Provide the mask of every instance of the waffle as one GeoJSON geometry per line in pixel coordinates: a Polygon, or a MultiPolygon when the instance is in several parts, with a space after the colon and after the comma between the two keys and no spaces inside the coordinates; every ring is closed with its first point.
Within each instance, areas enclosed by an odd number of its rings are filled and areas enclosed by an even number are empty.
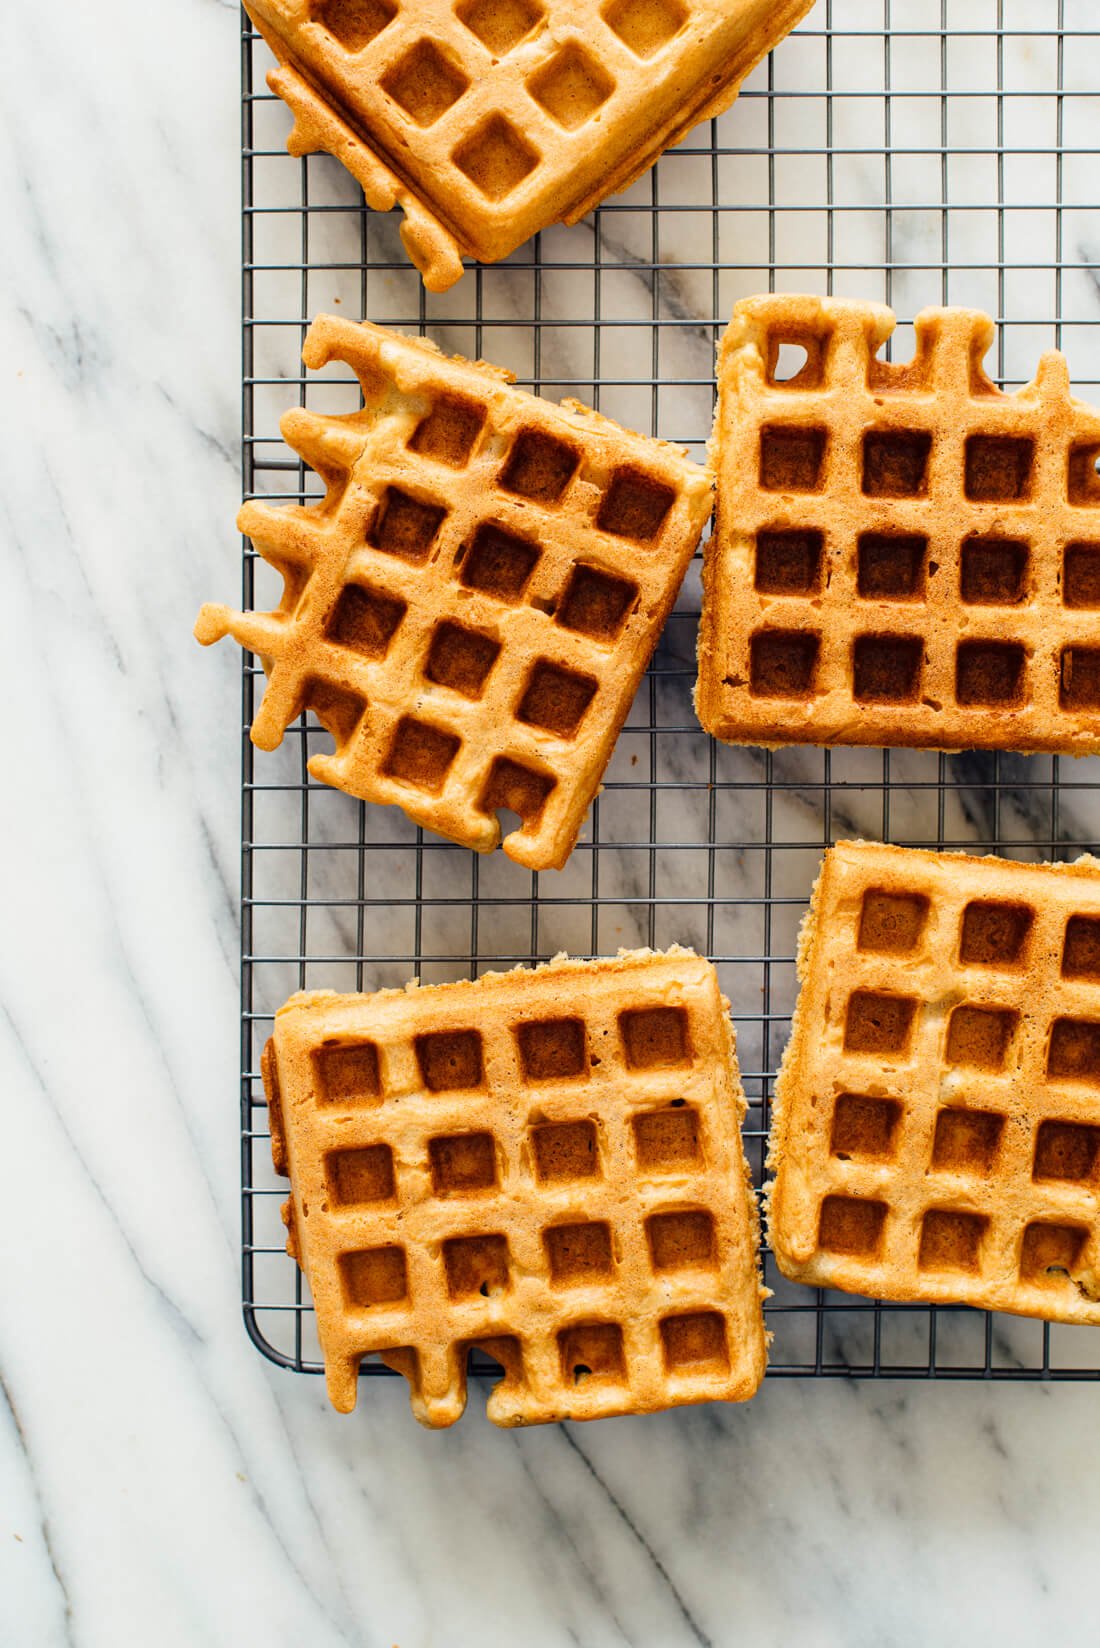
{"type": "Polygon", "coordinates": [[[914,359],[896,367],[876,357],[895,325],[892,311],[874,304],[772,295],[739,302],[721,347],[714,446],[718,475],[718,519],[706,555],[696,708],[706,730],[731,742],[889,745],[1088,753],[1100,751],[1100,414],[1071,397],[1065,360],[1055,352],[1042,357],[1034,383],[1015,395],[1000,394],[981,367],[995,332],[987,316],[963,309],[930,309],[917,316],[914,359]],[[781,382],[786,344],[805,352],[801,371],[781,382]]]}
{"type": "Polygon", "coordinates": [[[248,0],[247,10],[279,61],[267,83],[289,106],[296,121],[287,145],[294,156],[325,150],[347,166],[375,210],[402,209],[404,247],[431,290],[444,291],[462,276],[462,253],[493,263],[555,220],[574,222],[609,194],[624,189],[700,120],[716,115],[733,102],[747,73],[809,10],[813,0],[612,0],[582,7],[565,0],[321,0],[248,0]]]}
{"type": "Polygon", "coordinates": [[[490,1420],[505,1426],[649,1411],[683,1403],[749,1398],[763,1376],[765,1357],[755,1206],[738,1130],[744,1108],[731,1029],[713,966],[684,949],[585,963],[566,959],[463,983],[362,995],[298,994],[281,1009],[263,1058],[275,1168],[291,1178],[287,1245],[310,1281],[331,1401],[340,1412],[354,1407],[360,1358],[373,1352],[408,1378],[414,1414],[427,1426],[449,1426],[465,1408],[467,1353],[477,1347],[504,1370],[487,1401],[490,1420]]]}
{"type": "Polygon", "coordinates": [[[523,822],[503,839],[506,854],[534,869],[562,866],[571,850],[711,508],[710,474],[664,443],[636,436],[574,402],[557,406],[515,389],[504,371],[446,358],[426,342],[322,315],[310,328],[302,358],[315,369],[337,357],[351,365],[363,385],[364,411],[331,417],[296,408],[282,420],[283,435],[328,484],[323,502],[306,508],[246,502],[238,524],[285,579],[283,598],[275,613],[237,613],[213,604],[202,608],[195,633],[204,644],[229,634],[264,660],[269,679],[251,734],[258,747],[271,750],[303,708],[311,708],[335,738],[335,752],[311,757],[312,776],[366,800],[400,805],[414,821],[481,852],[500,843],[499,809],[514,812],[523,822]]]}
{"type": "Polygon", "coordinates": [[[782,1273],[797,1281],[901,1301],[951,1301],[1066,1322],[1100,1325],[1100,860],[1044,865],[843,842],[828,852],[799,941],[800,999],[776,1089],[768,1234],[782,1273]]]}

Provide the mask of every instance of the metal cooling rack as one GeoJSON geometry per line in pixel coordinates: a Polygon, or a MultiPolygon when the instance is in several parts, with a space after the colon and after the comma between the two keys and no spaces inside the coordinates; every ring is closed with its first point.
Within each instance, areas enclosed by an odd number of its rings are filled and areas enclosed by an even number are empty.
{"type": "MultiPolygon", "coordinates": [[[[298,501],[317,494],[316,480],[279,441],[277,416],[295,401],[332,412],[358,407],[357,384],[335,370],[304,378],[299,351],[309,317],[324,308],[431,335],[447,349],[512,367],[521,383],[551,397],[572,393],[631,426],[683,442],[700,455],[711,424],[713,348],[736,298],[770,288],[884,298],[906,322],[924,303],[961,302],[987,308],[1001,323],[992,368],[1006,388],[1026,382],[1043,347],[1065,347],[1078,391],[1094,401],[1100,388],[1100,230],[1093,219],[1100,116],[1094,0],[821,0],[805,22],[752,77],[731,113],[702,126],[629,191],[572,229],[552,228],[497,268],[475,268],[446,296],[427,295],[401,253],[394,219],[365,211],[358,189],[330,158],[286,156],[287,111],[265,89],[268,52],[243,18],[244,487],[247,495],[298,501]]],[[[795,934],[825,845],[846,834],[1031,857],[1071,857],[1100,838],[1100,761],[862,750],[764,752],[716,745],[701,732],[691,708],[699,582],[693,567],[609,767],[604,791],[565,872],[532,875],[498,854],[484,859],[421,832],[394,810],[369,807],[308,781],[305,761],[327,736],[303,721],[270,756],[242,741],[242,1159],[244,1308],[250,1335],[269,1358],[296,1371],[321,1372],[313,1315],[278,1218],[286,1184],[273,1177],[258,1057],[276,1007],[297,987],[366,988],[467,976],[494,965],[682,940],[714,958],[733,1006],[749,1110],[745,1142],[760,1183],[771,1087],[793,1006],[795,934]]],[[[767,1257],[773,1374],[1100,1379],[1100,1329],[1056,1327],[957,1307],[900,1307],[786,1284],[767,1257]]],[[[270,572],[245,545],[243,604],[267,604],[270,572]]],[[[243,727],[260,690],[258,665],[244,658],[243,727]]],[[[904,359],[912,334],[902,325],[895,346],[904,359]]]]}

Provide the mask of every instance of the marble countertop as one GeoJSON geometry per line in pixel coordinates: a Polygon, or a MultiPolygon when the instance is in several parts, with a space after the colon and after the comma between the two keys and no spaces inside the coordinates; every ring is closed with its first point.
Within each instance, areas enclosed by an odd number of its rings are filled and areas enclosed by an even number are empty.
{"type": "MultiPolygon", "coordinates": [[[[9,699],[1,1046],[8,1152],[0,1349],[0,1640],[22,1648],[267,1644],[487,1645],[800,1643],[875,1648],[939,1641],[1091,1643],[1093,1607],[1084,1594],[1100,1511],[1100,1431],[1095,1387],[772,1380],[749,1407],[684,1410],[652,1419],[496,1433],[475,1402],[455,1430],[428,1435],[413,1423],[401,1381],[376,1381],[348,1419],[329,1411],[321,1381],[279,1372],[249,1345],[240,1320],[237,1104],[239,661],[228,646],[203,655],[189,634],[200,601],[236,590],[239,412],[239,13],[230,0],[164,0],[155,8],[120,0],[107,30],[100,7],[22,8],[3,51],[4,349],[0,499],[8,599],[0,615],[9,699]]],[[[1085,323],[1099,319],[1096,221],[1079,212],[1065,223],[1065,311],[1085,323]]],[[[1052,304],[1046,272],[1001,296],[1042,324],[1052,304]]],[[[1060,5],[978,5],[1034,30],[1060,5]]],[[[1065,71],[1086,92],[1096,64],[1077,46],[1065,71]]],[[[940,5],[895,0],[894,14],[940,21],[940,5]]],[[[1088,148],[1090,129],[1066,101],[1067,142],[1088,148]]],[[[1047,40],[1007,43],[1020,75],[1047,40]]],[[[1048,201],[1048,168],[1012,185],[1048,201]]],[[[1051,340],[1037,323],[1031,352],[1051,340]]]]}

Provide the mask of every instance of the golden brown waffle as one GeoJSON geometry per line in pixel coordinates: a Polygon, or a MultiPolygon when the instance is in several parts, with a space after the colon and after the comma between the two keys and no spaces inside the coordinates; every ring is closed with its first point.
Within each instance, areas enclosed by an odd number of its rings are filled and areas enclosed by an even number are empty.
{"type": "Polygon", "coordinates": [[[571,0],[339,0],[248,0],[247,9],[280,63],[267,80],[296,116],[288,147],[295,156],[325,150],[341,161],[360,183],[369,205],[383,211],[399,205],[406,215],[401,238],[429,288],[441,292],[460,279],[462,253],[493,263],[555,220],[574,222],[609,194],[624,189],[700,120],[716,115],[733,102],[747,73],[809,10],[813,0],[613,0],[579,7],[571,0]]]}
{"type": "Polygon", "coordinates": [[[765,1357],[755,1206],[738,1130],[744,1107],[728,1011],[713,966],[685,949],[623,953],[616,960],[556,962],[461,983],[348,997],[326,992],[293,996],[279,1013],[263,1059],[275,1168],[291,1178],[287,1242],[310,1282],[331,1401],[342,1412],[354,1407],[359,1359],[374,1352],[408,1378],[416,1417],[432,1427],[452,1424],[466,1406],[466,1354],[479,1347],[505,1370],[488,1399],[488,1417],[501,1426],[646,1412],[676,1404],[749,1398],[763,1376],[765,1357]]]}
{"type": "Polygon", "coordinates": [[[560,407],[513,388],[508,373],[443,356],[429,343],[322,315],[311,326],[302,357],[314,369],[338,357],[355,369],[366,407],[354,415],[324,416],[296,408],[282,420],[283,435],[328,484],[324,502],[306,507],[246,503],[238,524],[285,579],[282,603],[273,613],[237,613],[213,604],[202,609],[195,632],[204,645],[229,633],[264,660],[269,679],[251,734],[259,748],[273,749],[302,709],[311,708],[336,739],[335,753],[310,759],[312,776],[366,800],[399,805],[416,821],[480,852],[500,843],[499,808],[518,813],[523,825],[504,838],[505,853],[533,869],[562,866],[570,852],[711,508],[710,475],[667,444],[634,435],[572,401],[560,407]]]}
{"type": "Polygon", "coordinates": [[[802,991],[776,1090],[768,1228],[780,1270],[796,1281],[891,1299],[968,1304],[1068,1322],[1100,1324],[1100,860],[1045,866],[844,841],[828,852],[801,935],[798,967],[802,991]]]}
{"type": "Polygon", "coordinates": [[[706,729],[723,740],[770,745],[794,742],[1100,752],[1100,414],[1071,397],[1065,360],[1057,352],[1043,356],[1034,383],[1015,395],[1000,394],[981,367],[994,335],[992,321],[976,311],[930,308],[917,317],[915,357],[896,367],[876,357],[895,324],[891,310],[869,303],[778,295],[739,302],[721,346],[714,450],[718,475],[717,525],[706,552],[696,711],[706,729]],[[801,371],[783,381],[786,345],[805,353],[801,371]]]}

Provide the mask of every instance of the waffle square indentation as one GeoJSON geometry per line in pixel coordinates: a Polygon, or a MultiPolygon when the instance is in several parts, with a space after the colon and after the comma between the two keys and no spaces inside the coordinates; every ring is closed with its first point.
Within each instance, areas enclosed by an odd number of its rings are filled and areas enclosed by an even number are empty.
{"type": "Polygon", "coordinates": [[[666,1317],[659,1323],[666,1366],[669,1372],[696,1375],[714,1375],[729,1371],[729,1353],[726,1320],[719,1312],[702,1311],[666,1317]]]}
{"type": "Polygon", "coordinates": [[[539,163],[538,153],[502,114],[494,114],[455,151],[452,160],[478,190],[492,201],[499,201],[514,193],[539,163]]]}
{"type": "Polygon", "coordinates": [[[832,1155],[842,1160],[887,1161],[896,1155],[902,1106],[897,1100],[851,1093],[838,1095],[834,1111],[830,1148],[832,1155]]]}
{"type": "Polygon", "coordinates": [[[1095,1180],[1100,1148],[1100,1126],[1054,1120],[1044,1120],[1038,1128],[1032,1178],[1039,1180],[1090,1182],[1095,1180]]]}
{"type": "Polygon", "coordinates": [[[760,485],[766,490],[782,492],[816,492],[822,488],[827,437],[827,432],[821,428],[809,428],[787,425],[766,426],[761,432],[760,461],[760,485]]]}
{"type": "Polygon", "coordinates": [[[318,676],[309,676],[304,683],[299,706],[295,713],[311,710],[323,727],[333,735],[337,745],[343,745],[351,739],[366,710],[365,700],[357,694],[338,687],[318,676]]]}
{"type": "Polygon", "coordinates": [[[312,1061],[317,1096],[320,1102],[346,1106],[382,1101],[382,1088],[378,1047],[373,1041],[323,1047],[314,1051],[312,1061]]]}
{"type": "Polygon", "coordinates": [[[1005,1068],[1020,1015],[1014,1009],[969,1005],[960,1005],[953,1010],[949,1019],[945,1053],[946,1063],[997,1072],[1005,1068]]]}
{"type": "Polygon", "coordinates": [[[749,690],[752,697],[804,699],[814,694],[821,636],[811,632],[765,629],[751,636],[749,690]]]}
{"type": "Polygon", "coordinates": [[[1064,1080],[1100,1083],[1100,1022],[1061,1016],[1052,1023],[1049,1043],[1047,1069],[1049,1075],[1064,1080]]]}
{"type": "Polygon", "coordinates": [[[1034,919],[1034,911],[1028,906],[993,900],[974,900],[967,904],[963,912],[960,942],[960,962],[967,965],[979,965],[996,968],[1015,969],[1022,965],[1034,919]]]}
{"type": "Polygon", "coordinates": [[[494,202],[504,199],[516,189],[538,164],[538,154],[511,123],[500,113],[495,113],[453,153],[453,161],[481,193],[494,202]]]}
{"type": "Polygon", "coordinates": [[[1073,646],[1065,649],[1062,653],[1060,675],[1060,702],[1063,708],[1092,711],[1100,710],[1100,648],[1073,646]]]}
{"type": "Polygon", "coordinates": [[[1068,545],[1064,551],[1063,574],[1063,601],[1068,608],[1100,610],[1100,543],[1075,542],[1068,545]]]}
{"type": "Polygon", "coordinates": [[[369,587],[349,582],[341,591],[326,626],[327,639],[371,658],[381,658],[386,655],[391,641],[407,611],[407,602],[369,587]]]}
{"type": "Polygon", "coordinates": [[[995,606],[1018,605],[1027,598],[1029,554],[1027,542],[1009,539],[973,537],[964,542],[961,549],[960,590],[964,604],[995,606]]]}
{"type": "Polygon", "coordinates": [[[915,430],[881,430],[868,432],[863,438],[862,489],[865,495],[895,497],[922,496],[927,493],[929,460],[931,451],[932,439],[930,432],[915,430]]]}
{"type": "Polygon", "coordinates": [[[447,621],[439,625],[434,632],[425,667],[425,675],[430,682],[448,687],[463,696],[475,700],[482,695],[487,678],[501,650],[500,643],[491,637],[458,624],[447,621]]]}
{"type": "Polygon", "coordinates": [[[859,950],[889,954],[908,954],[916,949],[922,938],[930,910],[930,900],[926,895],[918,893],[900,893],[880,888],[870,888],[864,894],[861,907],[857,944],[859,950]]]}
{"type": "Polygon", "coordinates": [[[570,42],[528,81],[528,89],[534,99],[559,126],[569,131],[575,130],[589,120],[611,95],[615,83],[595,59],[575,42],[570,42]]]}
{"type": "Polygon", "coordinates": [[[1069,502],[1076,506],[1095,506],[1100,504],[1100,476],[1097,466],[1100,461],[1100,443],[1088,441],[1083,443],[1076,443],[1070,448],[1067,469],[1067,491],[1069,502]]]}
{"type": "Polygon", "coordinates": [[[355,54],[368,46],[397,15],[397,6],[390,0],[311,0],[310,9],[311,20],[322,25],[343,49],[355,54]]]}
{"type": "Polygon", "coordinates": [[[326,1158],[326,1176],[332,1199],[339,1206],[347,1207],[389,1201],[395,1197],[395,1179],[392,1149],[388,1144],[382,1144],[330,1152],[326,1158]]]}
{"type": "Polygon", "coordinates": [[[507,757],[499,757],[493,762],[479,801],[480,810],[485,813],[493,813],[499,809],[517,814],[526,828],[537,828],[547,801],[557,782],[552,776],[507,757]]]}
{"type": "Polygon", "coordinates": [[[580,454],[575,448],[538,429],[531,428],[520,431],[514,442],[499,480],[499,485],[505,490],[544,505],[554,505],[560,500],[580,465],[580,454]]]}
{"type": "Polygon", "coordinates": [[[556,617],[557,624],[609,645],[617,639],[628,616],[638,600],[638,587],[633,583],[591,566],[581,564],[574,567],[563,595],[556,617]]]}
{"type": "Polygon", "coordinates": [[[627,1011],[619,1014],[619,1024],[626,1064],[631,1069],[669,1068],[690,1064],[692,1056],[686,1009],[677,1007],[653,1007],[627,1011]]]}
{"type": "Polygon", "coordinates": [[[507,604],[514,605],[521,601],[541,553],[535,545],[490,522],[478,528],[468,549],[460,558],[460,581],[465,587],[482,591],[507,604]]]}
{"type": "Polygon", "coordinates": [[[612,0],[611,4],[604,7],[602,15],[609,26],[633,54],[647,60],[664,48],[682,28],[687,19],[687,11],[681,0],[612,0]]]}
{"type": "Polygon", "coordinates": [[[417,498],[392,485],[383,497],[368,536],[368,542],[374,547],[415,564],[422,564],[427,560],[448,511],[444,506],[417,498]]]}
{"type": "Polygon", "coordinates": [[[600,1173],[596,1124],[590,1119],[543,1124],[530,1129],[535,1175],[540,1182],[551,1183],[597,1178],[600,1173]]]}
{"type": "Polygon", "coordinates": [[[846,1051],[879,1054],[905,1053],[909,1047],[918,1005],[916,998],[867,990],[855,990],[849,998],[845,1024],[844,1045],[846,1051]]]}
{"type": "Polygon", "coordinates": [[[872,1199],[834,1195],[823,1198],[819,1217],[818,1246],[825,1251],[840,1255],[866,1259],[876,1258],[881,1250],[887,1210],[886,1203],[872,1199]]]}
{"type": "Polygon", "coordinates": [[[697,1269],[713,1269],[716,1262],[716,1248],[713,1216],[701,1208],[655,1213],[646,1220],[646,1230],[652,1266],[656,1272],[666,1272],[697,1269]]]}
{"type": "Polygon", "coordinates": [[[823,536],[821,532],[808,530],[771,530],[758,533],[756,541],[754,587],[760,593],[783,595],[805,595],[820,591],[823,554],[823,536]]]}
{"type": "Polygon", "coordinates": [[[438,1196],[463,1195],[494,1189],[498,1181],[497,1157],[493,1135],[486,1130],[438,1137],[429,1140],[429,1160],[434,1193],[438,1196]]]}
{"type": "Polygon", "coordinates": [[[520,1023],[515,1029],[524,1075],[527,1080],[537,1082],[574,1080],[587,1075],[588,1063],[584,1020],[573,1016],[520,1023]]]}
{"type": "Polygon", "coordinates": [[[1027,1224],[1021,1246],[1020,1269],[1021,1278],[1035,1285],[1047,1287],[1071,1287],[1076,1283],[1087,1298],[1096,1299],[1096,1283],[1093,1279],[1090,1286],[1085,1286],[1085,1278],[1078,1280],[1076,1276],[1090,1234],[1085,1226],[1041,1220],[1027,1224]]]}
{"type": "Polygon", "coordinates": [[[508,1244],[505,1235],[493,1233],[451,1238],[443,1241],[442,1250],[448,1292],[453,1299],[465,1299],[478,1296],[489,1298],[505,1293],[510,1285],[508,1244]]]}
{"type": "Polygon", "coordinates": [[[578,1323],[558,1333],[558,1342],[563,1380],[574,1385],[604,1384],[620,1384],[625,1380],[626,1369],[621,1326],[614,1323],[578,1323]]]}
{"type": "Polygon", "coordinates": [[[655,476],[635,467],[625,466],[616,470],[607,491],[601,501],[597,516],[597,526],[603,531],[641,543],[648,543],[657,538],[677,496],[673,488],[655,476]]]}
{"type": "Polygon", "coordinates": [[[434,124],[464,93],[470,85],[468,75],[429,39],[423,38],[411,48],[408,53],[389,69],[381,81],[382,89],[419,127],[426,128],[434,124]]]}
{"type": "Polygon", "coordinates": [[[550,1226],[543,1232],[552,1284],[560,1286],[584,1286],[612,1276],[613,1265],[610,1226],[602,1220],[582,1223],[550,1226]]]}
{"type": "Polygon", "coordinates": [[[387,1245],[340,1255],[340,1266],[346,1298],[350,1305],[368,1308],[401,1302],[408,1297],[407,1263],[404,1249],[397,1245],[387,1245]]]}
{"type": "Polygon", "coordinates": [[[1084,978],[1100,981],[1100,917],[1075,915],[1069,918],[1066,927],[1061,966],[1062,976],[1068,978],[1084,978]]]}
{"type": "Polygon", "coordinates": [[[416,1036],[414,1043],[417,1060],[424,1085],[431,1092],[480,1088],[484,1082],[481,1034],[471,1029],[428,1033],[416,1036]]]}
{"type": "Polygon", "coordinates": [[[389,751],[381,769],[383,774],[431,794],[440,794],[460,746],[460,738],[446,730],[411,717],[403,717],[397,725],[389,751]]]}
{"type": "Polygon", "coordinates": [[[1021,644],[988,640],[974,640],[959,643],[956,655],[956,699],[962,705],[1013,706],[1022,703],[1026,673],[1025,651],[1021,644]]]}
{"type": "Polygon", "coordinates": [[[860,703],[915,703],[920,695],[925,643],[919,636],[907,636],[887,633],[860,635],[853,643],[853,696],[860,703]]]}
{"type": "Polygon", "coordinates": [[[640,1171],[650,1174],[680,1173],[703,1162],[699,1133],[699,1119],[696,1111],[681,1100],[666,1108],[641,1113],[632,1118],[636,1157],[640,1171]]]}
{"type": "Polygon", "coordinates": [[[926,1213],[922,1222],[918,1256],[919,1268],[926,1271],[952,1271],[976,1274],[981,1270],[981,1244],[990,1222],[987,1217],[969,1212],[950,1209],[931,1209],[926,1213]]]}
{"type": "Polygon", "coordinates": [[[925,594],[928,540],[920,535],[867,533],[860,536],[857,547],[857,589],[860,597],[866,599],[909,601],[924,600],[925,594]]]}
{"type": "Polygon", "coordinates": [[[1034,457],[1034,441],[1029,437],[975,434],[967,438],[965,450],[965,492],[968,499],[979,501],[1018,501],[1030,498],[1034,457]]]}
{"type": "Polygon", "coordinates": [[[410,449],[420,455],[453,468],[466,468],[486,420],[486,408],[480,403],[457,395],[443,394],[437,398],[431,411],[420,421],[408,443],[410,449]]]}
{"type": "Polygon", "coordinates": [[[932,1155],[933,1169],[963,1173],[972,1176],[987,1177],[992,1171],[1004,1129],[1005,1117],[1000,1113],[960,1108],[944,1108],[937,1114],[932,1155]]]}
{"type": "Polygon", "coordinates": [[[495,56],[504,56],[528,36],[544,15],[543,8],[532,0],[468,0],[457,9],[459,19],[482,43],[495,56]]]}
{"type": "Polygon", "coordinates": [[[821,332],[784,327],[769,327],[765,373],[767,384],[773,388],[797,390],[819,389],[825,385],[828,347],[831,340],[829,329],[821,332]]]}
{"type": "Polygon", "coordinates": [[[544,659],[535,664],[516,712],[519,721],[545,730],[562,739],[575,738],[599,685],[595,679],[564,668],[544,659]]]}

